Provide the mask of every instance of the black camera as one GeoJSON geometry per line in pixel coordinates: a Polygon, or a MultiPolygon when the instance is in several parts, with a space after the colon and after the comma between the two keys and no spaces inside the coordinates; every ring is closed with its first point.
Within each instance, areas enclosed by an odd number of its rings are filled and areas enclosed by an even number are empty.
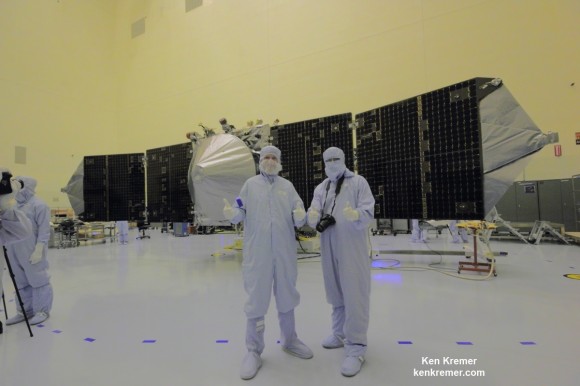
{"type": "Polygon", "coordinates": [[[11,180],[12,176],[13,175],[8,172],[2,172],[2,177],[0,181],[0,195],[3,195],[12,193],[12,189],[11,180]]]}
{"type": "Polygon", "coordinates": [[[327,229],[327,228],[336,223],[335,219],[332,215],[328,214],[324,214],[317,225],[316,226],[316,230],[321,233],[327,229]]]}

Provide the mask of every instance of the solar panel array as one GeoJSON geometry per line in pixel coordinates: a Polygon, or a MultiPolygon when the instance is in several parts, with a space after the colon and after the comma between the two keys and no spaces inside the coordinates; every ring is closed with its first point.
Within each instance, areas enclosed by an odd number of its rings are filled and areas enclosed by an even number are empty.
{"type": "Polygon", "coordinates": [[[492,78],[474,78],[402,101],[365,112],[356,115],[356,123],[358,172],[367,179],[376,200],[375,218],[428,219],[484,219],[483,169],[481,143],[481,125],[479,115],[479,102],[489,91],[480,87],[492,78]]]}
{"type": "Polygon", "coordinates": [[[84,157],[83,196],[85,206],[85,210],[81,217],[86,221],[113,221],[122,220],[131,221],[142,218],[145,207],[145,175],[143,161],[143,153],[90,156],[84,157]]]}
{"type": "MultiPolygon", "coordinates": [[[[493,78],[474,78],[469,80],[365,112],[356,115],[357,160],[358,172],[368,180],[376,201],[375,218],[426,219],[484,219],[483,168],[479,101],[497,88],[484,86],[493,78]]],[[[344,150],[347,168],[354,170],[352,114],[346,113],[271,127],[272,143],[281,150],[283,170],[280,174],[292,182],[306,206],[310,205],[314,189],[325,177],[322,154],[327,147],[335,146],[344,150]]],[[[84,182],[85,220],[96,221],[135,219],[144,207],[144,173],[141,153],[133,154],[85,157],[84,182]]],[[[189,168],[193,154],[191,142],[147,150],[147,203],[150,221],[182,222],[191,220],[193,206],[187,184],[189,168]]]]}
{"type": "Polygon", "coordinates": [[[353,170],[354,164],[353,149],[352,113],[347,113],[319,118],[277,126],[271,128],[272,143],[281,150],[283,171],[279,174],[292,182],[307,208],[310,205],[315,187],[326,178],[322,154],[327,148],[332,146],[340,148],[345,152],[345,161],[348,168],[353,170]]]}
{"type": "Polygon", "coordinates": [[[191,142],[147,150],[147,203],[149,214],[149,221],[156,222],[186,222],[192,220],[192,203],[187,184],[189,168],[193,154],[191,142]]]}

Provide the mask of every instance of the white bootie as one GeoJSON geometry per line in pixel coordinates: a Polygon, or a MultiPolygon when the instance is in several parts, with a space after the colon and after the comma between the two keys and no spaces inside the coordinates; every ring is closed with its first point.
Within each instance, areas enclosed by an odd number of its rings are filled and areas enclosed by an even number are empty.
{"type": "Polygon", "coordinates": [[[6,325],[12,325],[20,323],[24,321],[25,319],[23,314],[16,314],[16,315],[6,320],[6,325]]]}
{"type": "Polygon", "coordinates": [[[301,341],[296,337],[291,343],[283,347],[283,351],[290,354],[303,359],[309,359],[313,357],[313,353],[309,347],[308,347],[301,341]]]}
{"type": "Polygon", "coordinates": [[[48,313],[42,311],[37,313],[29,320],[29,324],[32,325],[36,325],[41,323],[45,321],[49,317],[48,313]]]}
{"type": "Polygon", "coordinates": [[[337,335],[332,334],[326,338],[322,341],[322,346],[327,349],[332,349],[344,347],[344,339],[336,336],[337,335]]]}
{"type": "Polygon", "coordinates": [[[344,360],[341,367],[341,371],[342,375],[347,377],[351,377],[357,374],[360,370],[364,361],[364,357],[360,356],[347,356],[344,360]]]}
{"type": "Polygon", "coordinates": [[[243,359],[240,372],[240,377],[244,380],[248,380],[254,378],[262,365],[262,361],[260,356],[257,352],[249,351],[243,359]]]}
{"type": "Polygon", "coordinates": [[[294,309],[284,313],[280,312],[278,314],[281,333],[282,349],[287,353],[303,359],[309,359],[313,357],[313,353],[297,336],[295,328],[295,322],[294,309]]]}

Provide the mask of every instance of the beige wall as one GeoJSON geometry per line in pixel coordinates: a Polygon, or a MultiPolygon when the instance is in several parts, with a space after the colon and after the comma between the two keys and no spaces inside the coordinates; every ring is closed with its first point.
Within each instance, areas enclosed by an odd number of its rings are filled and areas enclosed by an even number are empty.
{"type": "Polygon", "coordinates": [[[18,139],[7,143],[9,151],[16,145],[28,147],[28,165],[14,165],[2,154],[2,163],[39,177],[44,199],[66,201],[60,190],[84,155],[138,152],[186,141],[185,134],[201,124],[218,128],[218,118],[225,117],[238,128],[259,117],[270,123],[277,118],[286,123],[346,112],[358,113],[473,77],[500,77],[543,132],[559,131],[564,156],[554,157],[552,144],[537,153],[521,178],[532,179],[564,178],[580,173],[580,145],[575,145],[575,132],[580,132],[580,100],[578,88],[580,53],[580,1],[572,0],[205,0],[203,6],[185,13],[185,0],[0,0],[1,55],[7,50],[14,57],[9,64],[0,61],[1,128],[19,128],[18,139]],[[131,24],[145,17],[145,34],[131,39],[131,24]],[[47,168],[47,159],[57,167],[47,168]]]}
{"type": "Polygon", "coordinates": [[[0,165],[9,167],[14,174],[31,176],[38,179],[38,194],[52,207],[71,207],[68,198],[59,189],[64,186],[86,154],[120,152],[117,133],[116,86],[114,66],[114,2],[59,0],[0,0],[0,124],[1,136],[0,165]],[[15,164],[15,146],[26,147],[26,164],[15,164]]]}

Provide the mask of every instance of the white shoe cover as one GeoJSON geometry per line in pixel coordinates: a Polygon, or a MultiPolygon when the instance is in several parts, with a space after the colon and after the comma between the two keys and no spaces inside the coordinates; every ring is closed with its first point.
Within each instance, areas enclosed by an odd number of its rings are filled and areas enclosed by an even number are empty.
{"type": "Polygon", "coordinates": [[[241,379],[246,380],[251,379],[255,377],[262,364],[261,356],[257,352],[250,351],[245,356],[243,359],[240,374],[241,379]]]}
{"type": "Polygon", "coordinates": [[[347,356],[344,360],[341,367],[341,371],[342,375],[347,377],[351,377],[357,374],[360,370],[364,361],[364,357],[360,356],[347,356]]]}
{"type": "Polygon", "coordinates": [[[344,347],[344,343],[343,338],[337,337],[337,336],[333,334],[325,338],[322,342],[322,346],[327,349],[332,349],[344,347]]]}
{"type": "Polygon", "coordinates": [[[288,345],[282,347],[283,351],[294,356],[298,357],[302,359],[309,359],[313,357],[313,353],[310,348],[306,346],[303,342],[296,338],[288,345]]]}
{"type": "Polygon", "coordinates": [[[23,314],[18,314],[6,320],[6,325],[12,325],[20,323],[24,321],[25,319],[23,314]]]}
{"type": "Polygon", "coordinates": [[[29,321],[30,326],[31,325],[34,325],[39,324],[45,321],[49,317],[48,313],[46,313],[41,311],[41,312],[36,313],[29,321]]]}

